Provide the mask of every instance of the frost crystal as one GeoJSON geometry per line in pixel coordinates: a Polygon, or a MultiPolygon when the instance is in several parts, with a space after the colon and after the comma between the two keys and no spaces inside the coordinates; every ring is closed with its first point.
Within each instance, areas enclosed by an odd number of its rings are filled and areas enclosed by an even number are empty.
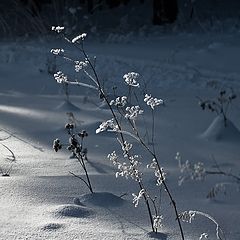
{"type": "Polygon", "coordinates": [[[175,158],[178,162],[179,168],[180,168],[180,172],[184,174],[183,175],[179,177],[178,185],[182,185],[183,182],[190,179],[191,180],[195,180],[199,181],[204,180],[204,179],[206,175],[206,170],[203,163],[202,162],[194,163],[196,164],[191,164],[189,160],[186,160],[185,163],[182,163],[180,153],[177,153],[175,157],[175,158]]]}
{"type": "Polygon", "coordinates": [[[50,52],[55,55],[59,55],[59,54],[64,52],[64,49],[51,49],[51,51],[50,52]]]}
{"type": "Polygon", "coordinates": [[[137,195],[133,193],[132,192],[133,199],[133,203],[135,207],[137,207],[139,203],[140,199],[141,199],[145,192],[144,188],[143,190],[142,188],[139,193],[137,194],[139,195],[137,195]]]}
{"type": "Polygon", "coordinates": [[[130,72],[126,74],[123,76],[124,81],[130,86],[135,87],[139,87],[140,85],[137,81],[138,76],[139,78],[139,74],[134,72],[130,72]]]}
{"type": "Polygon", "coordinates": [[[118,157],[115,151],[111,152],[113,153],[108,154],[107,158],[114,164],[112,165],[117,165],[118,161],[117,162],[118,158],[118,157]]]}
{"type": "Polygon", "coordinates": [[[136,121],[135,120],[137,119],[138,115],[143,114],[143,110],[141,110],[139,106],[133,106],[131,107],[127,107],[126,110],[127,113],[125,114],[125,118],[132,120],[136,121]]]}
{"type": "Polygon", "coordinates": [[[155,158],[152,161],[152,163],[147,165],[147,168],[151,168],[154,169],[154,174],[157,179],[156,182],[157,182],[156,185],[159,186],[163,183],[164,180],[165,182],[166,177],[166,173],[165,173],[163,168],[158,169],[160,168],[159,167],[155,158]]]}
{"type": "Polygon", "coordinates": [[[122,145],[121,143],[124,157],[125,157],[129,156],[127,155],[128,153],[132,148],[132,144],[125,141],[122,145]]]}
{"type": "Polygon", "coordinates": [[[63,31],[64,29],[64,27],[58,26],[52,26],[51,30],[56,32],[59,33],[63,31]]]}
{"type": "Polygon", "coordinates": [[[109,128],[114,131],[118,131],[119,129],[118,125],[114,123],[114,119],[109,119],[111,120],[108,120],[104,122],[101,123],[98,129],[96,129],[96,134],[97,134],[106,130],[109,128]]]}
{"type": "Polygon", "coordinates": [[[163,216],[161,215],[159,216],[153,216],[153,227],[156,229],[158,229],[162,227],[164,225],[162,224],[163,216]]]}
{"type": "Polygon", "coordinates": [[[65,75],[60,71],[59,71],[55,74],[54,75],[55,80],[59,83],[62,83],[67,82],[68,79],[66,75],[65,75]]]}
{"type": "Polygon", "coordinates": [[[77,36],[74,38],[73,38],[71,42],[74,43],[80,40],[83,40],[81,41],[85,40],[85,39],[87,35],[86,33],[82,33],[82,34],[77,36]]]}
{"type": "Polygon", "coordinates": [[[191,222],[195,219],[196,213],[197,212],[193,211],[189,210],[191,211],[185,211],[181,213],[180,217],[182,220],[182,221],[190,223],[193,223],[191,222]]]}
{"type": "Polygon", "coordinates": [[[118,107],[124,107],[127,103],[127,97],[125,96],[121,96],[123,97],[118,97],[114,100],[111,100],[110,105],[114,105],[118,107]]]}
{"type": "MultiPolygon", "coordinates": [[[[127,156],[130,163],[129,165],[125,162],[121,163],[118,159],[118,157],[115,151],[114,151],[110,154],[108,154],[108,159],[111,161],[114,166],[117,166],[116,178],[119,177],[125,177],[127,180],[129,177],[136,181],[139,181],[141,178],[142,173],[138,170],[138,165],[139,167],[140,163],[138,160],[139,156],[137,155],[129,156],[125,155],[126,158],[127,156]]],[[[132,146],[127,146],[130,147],[132,146]]]]}
{"type": "Polygon", "coordinates": [[[157,107],[156,106],[164,104],[164,101],[161,99],[153,98],[151,95],[145,94],[144,103],[145,101],[147,105],[148,105],[153,109],[155,108],[153,107],[157,107]]]}
{"type": "Polygon", "coordinates": [[[84,61],[75,61],[75,71],[78,72],[83,69],[87,67],[89,62],[86,60],[84,61]]]}
{"type": "Polygon", "coordinates": [[[208,239],[208,234],[206,233],[202,233],[200,237],[199,236],[199,240],[206,239],[208,239]]]}

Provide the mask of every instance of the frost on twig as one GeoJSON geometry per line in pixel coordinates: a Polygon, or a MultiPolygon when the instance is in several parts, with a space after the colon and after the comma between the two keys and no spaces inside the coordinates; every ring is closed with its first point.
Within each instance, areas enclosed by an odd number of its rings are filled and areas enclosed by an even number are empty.
{"type": "Polygon", "coordinates": [[[143,190],[142,188],[137,195],[133,193],[132,192],[133,199],[133,203],[135,207],[137,207],[141,198],[142,198],[145,192],[144,188],[143,190]]]}
{"type": "MultiPolygon", "coordinates": [[[[216,227],[216,232],[215,232],[217,239],[222,240],[226,240],[225,235],[222,229],[216,220],[211,216],[210,215],[200,211],[192,210],[187,210],[189,211],[185,211],[180,214],[179,217],[182,221],[189,223],[192,223],[195,218],[197,215],[202,216],[208,219],[214,223],[216,227]]],[[[205,233],[203,235],[202,233],[202,238],[200,237],[201,240],[204,236],[206,239],[207,234],[205,233]]]]}
{"type": "Polygon", "coordinates": [[[193,164],[188,160],[186,160],[183,164],[182,161],[181,156],[179,152],[178,151],[175,157],[175,158],[178,162],[178,164],[180,171],[182,174],[179,178],[178,184],[181,185],[182,185],[184,181],[191,180],[201,181],[205,179],[206,175],[206,170],[203,163],[202,162],[198,162],[193,164]]]}
{"type": "Polygon", "coordinates": [[[231,173],[231,171],[225,171],[222,169],[220,167],[217,163],[215,159],[214,160],[216,164],[215,168],[214,170],[208,169],[206,168],[202,162],[194,163],[194,164],[187,160],[183,163],[182,160],[181,156],[179,152],[178,151],[175,157],[175,158],[178,162],[179,168],[182,175],[179,178],[178,184],[181,185],[186,181],[189,180],[193,180],[200,181],[205,180],[206,177],[212,175],[221,175],[232,179],[235,181],[225,182],[220,182],[215,184],[210,190],[207,195],[207,198],[211,199],[215,198],[221,191],[225,196],[226,194],[226,186],[236,184],[238,188],[240,184],[240,177],[231,173]]]}

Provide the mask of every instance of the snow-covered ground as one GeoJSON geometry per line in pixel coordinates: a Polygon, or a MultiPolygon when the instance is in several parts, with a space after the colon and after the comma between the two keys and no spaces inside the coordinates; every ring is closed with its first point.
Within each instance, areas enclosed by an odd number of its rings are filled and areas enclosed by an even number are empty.
{"type": "MultiPolygon", "coordinates": [[[[77,51],[59,39],[43,38],[24,41],[0,42],[0,138],[11,137],[0,142],[12,150],[17,158],[9,177],[0,177],[0,240],[25,239],[150,239],[150,227],[146,210],[142,201],[136,209],[132,203],[132,193],[138,193],[135,181],[115,177],[116,170],[105,156],[119,147],[113,134],[95,134],[96,129],[102,121],[110,118],[109,110],[101,106],[98,95],[93,90],[82,87],[70,87],[70,100],[76,107],[64,102],[64,92],[48,72],[49,66],[54,66],[54,60],[50,52],[51,48],[63,47],[71,56],[78,56],[77,51]],[[79,129],[86,129],[89,135],[86,141],[89,160],[87,164],[95,193],[91,195],[83,183],[69,174],[69,170],[79,174],[83,174],[75,159],[70,159],[66,149],[56,153],[52,150],[52,142],[54,138],[67,139],[64,126],[69,119],[70,113],[74,114],[79,129]]],[[[167,183],[171,190],[180,212],[186,210],[197,210],[208,213],[218,221],[225,233],[227,240],[240,240],[240,224],[239,185],[235,183],[233,178],[219,175],[211,175],[201,181],[187,181],[178,187],[178,180],[181,173],[175,155],[179,151],[183,161],[189,160],[193,163],[203,162],[207,169],[216,170],[216,162],[223,171],[239,176],[240,168],[240,106],[240,67],[240,32],[226,34],[220,33],[177,33],[171,34],[150,34],[142,38],[131,36],[111,35],[107,40],[86,39],[86,49],[90,56],[97,56],[96,68],[110,92],[112,86],[117,86],[121,93],[124,85],[122,77],[126,72],[137,71],[148,92],[154,96],[165,100],[165,105],[158,108],[155,113],[156,121],[156,151],[162,165],[167,173],[167,183]],[[233,88],[237,96],[230,107],[228,116],[234,125],[229,130],[224,128],[221,119],[214,120],[214,113],[202,111],[198,104],[198,98],[209,99],[216,97],[222,88],[233,88]],[[221,191],[214,200],[205,197],[216,183],[233,183],[226,186],[226,196],[221,191]]],[[[181,238],[168,198],[162,193],[161,210],[164,218],[158,239],[176,240],[181,238]]],[[[205,232],[209,234],[209,239],[215,239],[215,224],[202,217],[197,217],[191,224],[182,223],[187,240],[199,239],[200,235],[205,232]]],[[[5,172],[11,165],[7,159],[9,151],[1,145],[0,167],[5,172]]],[[[67,63],[56,60],[57,69],[67,71],[73,77],[77,76],[67,63]]],[[[145,168],[144,173],[148,187],[153,188],[153,173],[145,168]]],[[[148,106],[144,107],[145,123],[149,123],[151,113],[148,106]]],[[[144,158],[143,165],[147,165],[150,161],[144,158]]],[[[83,82],[87,83],[86,78],[81,77],[83,82]]],[[[141,124],[141,128],[145,130],[145,124],[141,124]]]]}

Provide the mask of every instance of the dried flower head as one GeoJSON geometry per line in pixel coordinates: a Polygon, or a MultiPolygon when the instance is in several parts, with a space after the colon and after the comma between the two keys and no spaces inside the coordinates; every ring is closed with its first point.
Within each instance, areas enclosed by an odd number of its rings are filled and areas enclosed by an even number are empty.
{"type": "Polygon", "coordinates": [[[123,78],[126,84],[133,87],[139,87],[140,85],[137,81],[138,76],[139,78],[139,74],[135,72],[130,72],[126,74],[123,76],[123,78]]]}
{"type": "Polygon", "coordinates": [[[58,72],[54,74],[54,77],[57,82],[58,83],[62,83],[67,82],[68,78],[67,77],[63,72],[59,71],[58,72]]]}
{"type": "Polygon", "coordinates": [[[64,29],[64,27],[60,26],[52,26],[51,30],[56,32],[59,33],[63,31],[64,29]]]}
{"type": "Polygon", "coordinates": [[[58,55],[64,52],[64,49],[56,48],[58,49],[51,49],[51,51],[50,52],[55,55],[58,55]]]}
{"type": "Polygon", "coordinates": [[[145,94],[144,103],[145,101],[147,105],[149,105],[154,111],[154,107],[155,107],[159,105],[163,105],[164,103],[165,102],[161,99],[153,98],[151,95],[145,94]]]}

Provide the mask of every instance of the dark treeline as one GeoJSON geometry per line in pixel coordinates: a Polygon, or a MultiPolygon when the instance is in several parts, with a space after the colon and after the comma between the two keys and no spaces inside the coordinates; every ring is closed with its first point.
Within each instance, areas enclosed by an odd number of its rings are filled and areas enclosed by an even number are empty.
{"type": "MultiPolygon", "coordinates": [[[[178,11],[178,5],[177,0],[138,0],[138,4],[144,3],[144,1],[149,1],[152,5],[152,17],[151,15],[153,25],[161,25],[167,23],[173,23],[177,19],[178,11]]],[[[80,7],[85,7],[89,13],[93,15],[95,11],[100,11],[104,8],[112,9],[118,7],[122,4],[126,6],[132,1],[130,0],[77,0],[80,7]]],[[[35,0],[17,0],[31,13],[32,17],[41,15],[42,8],[46,4],[54,5],[56,0],[41,0],[43,1],[35,0]]],[[[71,1],[63,0],[62,5],[66,4],[66,1],[69,3],[71,1]]],[[[72,2],[76,4],[76,0],[72,2]]]]}
{"type": "Polygon", "coordinates": [[[203,23],[207,26],[214,27],[215,22],[221,27],[221,22],[229,18],[235,20],[237,25],[239,21],[240,11],[240,0],[198,0],[194,1],[190,0],[0,0],[0,35],[4,37],[10,36],[42,34],[49,33],[50,26],[55,25],[63,25],[73,34],[81,29],[81,31],[92,31],[94,28],[101,32],[105,31],[122,32],[137,31],[144,26],[155,25],[159,26],[176,23],[176,25],[185,28],[195,29],[199,25],[202,29],[203,23]]]}

